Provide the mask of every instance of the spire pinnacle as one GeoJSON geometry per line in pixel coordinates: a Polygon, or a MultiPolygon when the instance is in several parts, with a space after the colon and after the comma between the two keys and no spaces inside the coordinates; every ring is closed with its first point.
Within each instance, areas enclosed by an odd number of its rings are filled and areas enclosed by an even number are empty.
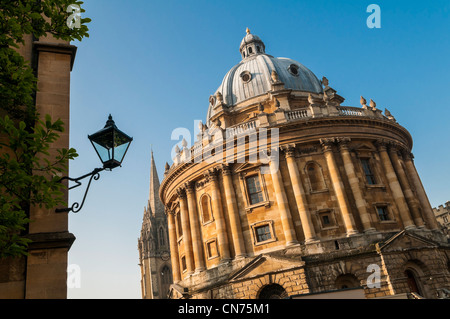
{"type": "Polygon", "coordinates": [[[250,30],[247,26],[246,31],[247,32],[245,33],[250,34],[250,30]]]}
{"type": "Polygon", "coordinates": [[[160,213],[164,214],[164,208],[161,201],[160,202],[159,193],[160,183],[153,154],[153,150],[151,150],[151,156],[150,179],[150,183],[149,202],[152,214],[154,215],[160,213]]]}

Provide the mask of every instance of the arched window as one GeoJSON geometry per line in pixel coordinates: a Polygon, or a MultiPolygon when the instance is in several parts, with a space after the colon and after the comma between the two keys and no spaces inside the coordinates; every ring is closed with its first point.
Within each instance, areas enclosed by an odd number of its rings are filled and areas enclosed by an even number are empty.
{"type": "Polygon", "coordinates": [[[251,54],[253,53],[252,49],[250,46],[248,49],[248,53],[251,54]]]}
{"type": "Polygon", "coordinates": [[[203,223],[204,223],[208,222],[212,220],[211,207],[210,197],[206,194],[201,197],[200,202],[201,211],[202,215],[202,219],[203,223]]]}
{"type": "Polygon", "coordinates": [[[337,289],[342,289],[355,288],[360,286],[360,282],[359,281],[354,275],[350,274],[345,274],[341,275],[336,278],[335,285],[337,289]]]}
{"type": "Polygon", "coordinates": [[[310,184],[310,190],[313,191],[318,191],[326,189],[326,187],[323,176],[321,167],[315,162],[308,162],[305,168],[310,184]]]}
{"type": "Polygon", "coordinates": [[[270,284],[268,285],[267,285],[261,290],[259,294],[258,299],[282,299],[287,297],[288,295],[284,288],[281,285],[277,284],[270,284]]]}
{"type": "Polygon", "coordinates": [[[421,296],[423,296],[423,295],[419,287],[419,285],[417,281],[417,278],[413,270],[407,269],[405,272],[405,276],[407,277],[407,281],[409,289],[411,293],[416,293],[421,296]]]}

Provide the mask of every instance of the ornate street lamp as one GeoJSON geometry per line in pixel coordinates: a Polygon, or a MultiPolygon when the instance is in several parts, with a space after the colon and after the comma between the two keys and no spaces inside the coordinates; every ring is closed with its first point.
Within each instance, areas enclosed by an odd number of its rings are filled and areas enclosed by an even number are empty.
{"type": "Polygon", "coordinates": [[[80,211],[85,201],[92,179],[98,180],[100,176],[100,172],[104,170],[111,170],[121,165],[124,158],[133,139],[117,128],[110,114],[104,128],[93,134],[88,136],[93,146],[103,165],[101,168],[96,168],[91,172],[77,178],[71,178],[67,176],[61,178],[61,181],[65,179],[75,182],[77,184],[68,188],[70,190],[81,185],[80,179],[81,180],[90,176],[81,204],[76,202],[70,207],[66,208],[56,209],[56,213],[73,211],[72,212],[76,213],[80,211]]]}

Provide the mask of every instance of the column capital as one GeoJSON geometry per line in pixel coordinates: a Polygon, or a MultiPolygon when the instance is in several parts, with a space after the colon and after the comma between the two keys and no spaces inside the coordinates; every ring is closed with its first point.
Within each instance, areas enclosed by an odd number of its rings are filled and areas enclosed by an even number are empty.
{"type": "Polygon", "coordinates": [[[376,141],[375,139],[374,145],[379,149],[377,150],[382,150],[386,151],[388,147],[389,143],[389,141],[385,139],[377,139],[376,141]]]}
{"type": "Polygon", "coordinates": [[[212,181],[214,182],[218,180],[218,169],[216,168],[211,168],[203,173],[204,177],[206,178],[208,182],[212,181]]]}
{"type": "Polygon", "coordinates": [[[320,139],[320,141],[322,148],[324,152],[328,151],[332,151],[332,147],[335,142],[336,142],[335,138],[322,138],[324,139],[320,139]]]}
{"type": "Polygon", "coordinates": [[[348,137],[338,137],[337,139],[336,137],[336,142],[341,150],[344,149],[348,150],[349,144],[351,141],[352,140],[348,137]]]}
{"type": "Polygon", "coordinates": [[[295,157],[296,151],[295,144],[293,143],[289,144],[286,144],[281,146],[281,149],[284,151],[285,155],[286,158],[290,158],[295,157]]]}
{"type": "Polygon", "coordinates": [[[232,174],[232,169],[231,164],[222,164],[221,170],[222,168],[222,174],[225,176],[231,176],[232,174]]]}
{"type": "Polygon", "coordinates": [[[176,189],[177,194],[180,199],[185,199],[186,197],[186,191],[185,187],[181,186],[183,187],[178,187],[180,188],[176,189]]]}
{"type": "Polygon", "coordinates": [[[184,187],[187,195],[189,195],[195,193],[195,182],[191,181],[184,183],[184,187]]]}

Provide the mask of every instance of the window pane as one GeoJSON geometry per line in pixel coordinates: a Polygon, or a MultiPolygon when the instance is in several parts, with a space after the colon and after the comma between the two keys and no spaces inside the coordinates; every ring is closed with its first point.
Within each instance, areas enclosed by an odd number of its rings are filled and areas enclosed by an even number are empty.
{"type": "Polygon", "coordinates": [[[251,204],[255,204],[263,201],[264,200],[261,187],[260,188],[259,176],[251,176],[253,177],[249,177],[246,179],[247,183],[247,188],[250,201],[251,204]]]}
{"type": "Polygon", "coordinates": [[[377,211],[380,219],[382,221],[389,220],[388,214],[387,211],[387,207],[383,207],[385,206],[381,207],[377,207],[377,211]]]}
{"type": "Polygon", "coordinates": [[[256,238],[257,242],[260,242],[265,241],[269,239],[271,239],[270,226],[268,225],[263,225],[265,226],[256,227],[255,230],[256,234],[256,238]]]}
{"type": "Polygon", "coordinates": [[[370,166],[369,160],[367,159],[361,159],[361,162],[363,167],[364,173],[366,177],[367,183],[370,185],[376,184],[374,176],[370,166]]]}

